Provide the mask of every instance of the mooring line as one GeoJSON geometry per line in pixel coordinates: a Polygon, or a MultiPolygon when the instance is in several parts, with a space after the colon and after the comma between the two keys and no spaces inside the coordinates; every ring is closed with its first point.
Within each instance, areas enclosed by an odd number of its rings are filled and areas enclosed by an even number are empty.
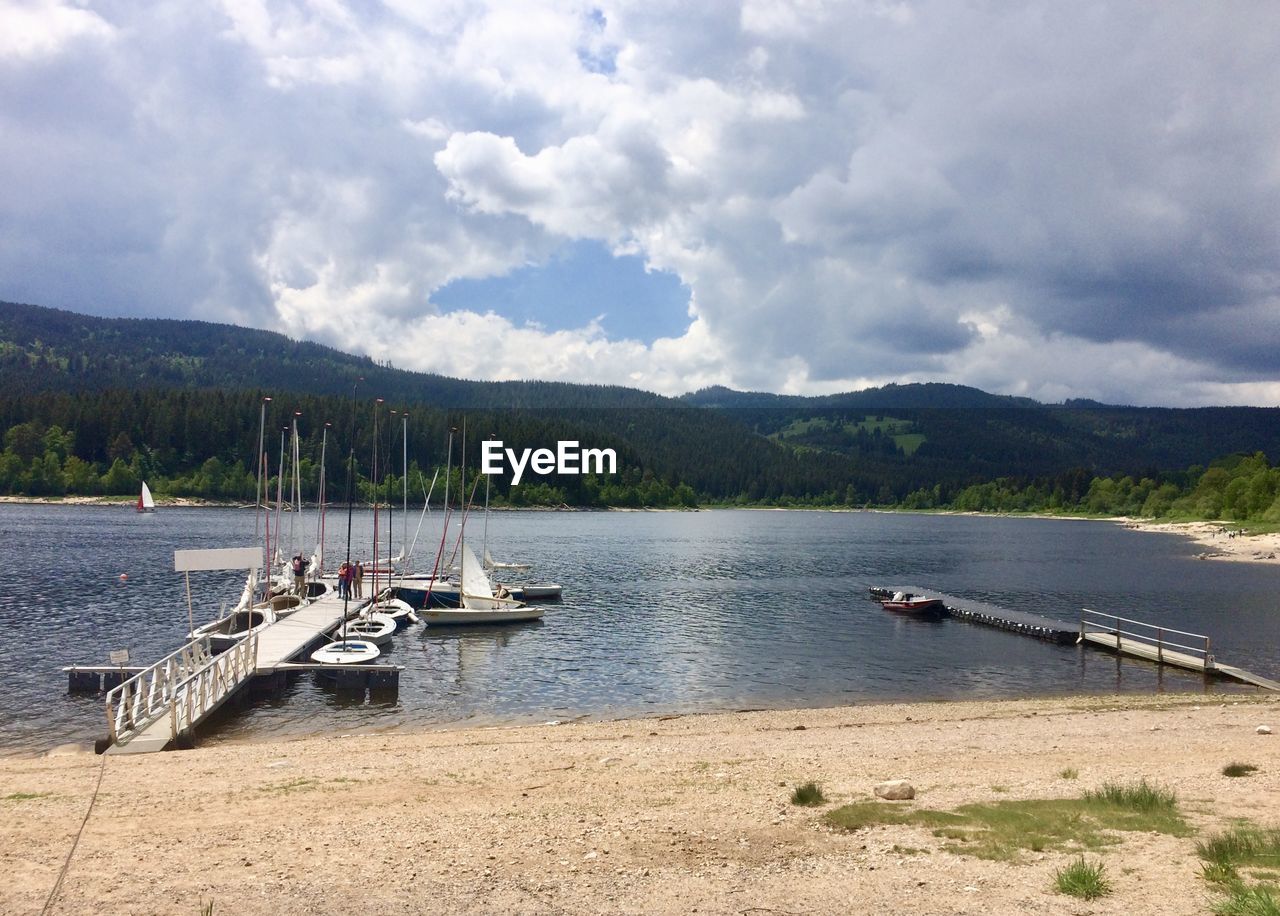
{"type": "Polygon", "coordinates": [[[41,916],[45,916],[49,911],[61,889],[65,876],[68,872],[71,861],[95,805],[99,792],[105,771],[106,756],[104,752],[101,759],[97,780],[86,812],[65,859],[56,881],[41,911],[41,916]]]}

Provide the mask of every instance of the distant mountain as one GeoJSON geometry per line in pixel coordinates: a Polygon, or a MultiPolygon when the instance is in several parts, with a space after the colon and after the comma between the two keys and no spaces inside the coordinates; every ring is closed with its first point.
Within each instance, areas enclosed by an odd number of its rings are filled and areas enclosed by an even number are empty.
{"type": "Polygon", "coordinates": [[[465,410],[474,425],[530,445],[575,437],[591,445],[617,447],[635,472],[684,483],[713,498],[773,499],[786,496],[889,502],[921,487],[954,488],[1003,476],[1043,476],[1071,472],[1143,474],[1181,470],[1235,452],[1263,451],[1280,459],[1280,410],[1257,408],[1178,409],[1110,407],[1086,400],[1045,406],[1030,399],[995,395],[970,387],[936,383],[896,385],[813,398],[710,387],[675,399],[623,387],[530,381],[478,382],[401,369],[280,334],[197,321],[92,317],[29,305],[0,303],[0,432],[27,421],[74,429],[85,460],[105,461],[118,434],[161,451],[168,465],[184,468],[216,453],[230,459],[255,452],[258,396],[271,393],[279,404],[307,399],[308,417],[350,417],[350,395],[359,377],[361,397],[381,396],[390,404],[421,405],[415,446],[424,463],[438,460],[445,429],[465,410]]]}
{"type": "Polygon", "coordinates": [[[363,388],[391,400],[422,401],[445,407],[492,407],[496,408],[590,406],[631,407],[677,406],[673,400],[630,388],[535,381],[478,382],[398,369],[316,343],[294,340],[278,333],[192,320],[94,317],[32,305],[0,302],[0,382],[31,392],[91,390],[106,388],[253,388],[321,395],[349,395],[358,378],[364,378],[363,388]]]}
{"type": "Polygon", "coordinates": [[[990,394],[972,387],[941,383],[914,383],[905,385],[890,384],[882,387],[823,396],[794,396],[755,392],[738,392],[719,385],[681,396],[681,400],[694,406],[728,409],[766,408],[857,408],[871,410],[909,408],[972,408],[1021,407],[1032,408],[1045,406],[1031,399],[990,394]]]}

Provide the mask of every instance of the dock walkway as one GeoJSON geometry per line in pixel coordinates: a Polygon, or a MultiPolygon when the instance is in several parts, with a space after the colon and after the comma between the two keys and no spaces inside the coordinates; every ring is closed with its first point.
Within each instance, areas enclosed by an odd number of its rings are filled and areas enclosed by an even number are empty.
{"type": "MultiPolygon", "coordinates": [[[[354,613],[361,604],[345,602],[334,592],[316,599],[245,638],[224,653],[213,654],[208,637],[194,640],[156,664],[141,670],[107,693],[107,716],[111,746],[106,753],[119,754],[147,753],[162,750],[183,734],[187,734],[254,678],[297,669],[290,662],[342,622],[344,611],[354,613]]],[[[364,665],[359,676],[367,679],[381,672],[364,665]]],[[[82,670],[70,669],[73,679],[82,670]]]]}
{"type": "Polygon", "coordinates": [[[1072,623],[1018,611],[976,599],[962,598],[919,586],[873,587],[869,590],[872,597],[880,601],[898,592],[942,599],[946,615],[965,621],[999,628],[1063,645],[1074,644],[1103,649],[1122,655],[1229,679],[1274,691],[1280,691],[1280,683],[1235,666],[1217,662],[1211,651],[1211,643],[1208,637],[1128,618],[1082,609],[1080,621],[1072,623]],[[1177,639],[1190,640],[1197,644],[1177,643],[1177,639]]]}

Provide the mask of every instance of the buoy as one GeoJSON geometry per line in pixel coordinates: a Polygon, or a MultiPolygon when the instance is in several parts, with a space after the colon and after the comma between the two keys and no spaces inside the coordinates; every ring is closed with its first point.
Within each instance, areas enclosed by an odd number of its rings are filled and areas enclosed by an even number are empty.
{"type": "Polygon", "coordinates": [[[128,579],[128,575],[126,573],[122,573],[119,575],[119,579],[123,581],[128,579]]]}

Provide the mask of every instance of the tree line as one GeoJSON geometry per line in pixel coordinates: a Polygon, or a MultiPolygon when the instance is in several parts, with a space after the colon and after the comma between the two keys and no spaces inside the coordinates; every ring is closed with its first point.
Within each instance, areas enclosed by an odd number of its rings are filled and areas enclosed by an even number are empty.
{"type": "MultiPolygon", "coordinates": [[[[264,400],[260,393],[152,391],[49,396],[0,401],[4,451],[0,453],[0,494],[36,497],[79,495],[134,496],[145,479],[156,495],[251,503],[258,487],[258,417],[267,416],[265,493],[289,492],[296,472],[306,499],[315,500],[323,473],[328,501],[397,501],[406,493],[415,504],[424,499],[434,476],[437,504],[445,490],[444,465],[451,463],[450,493],[462,493],[464,448],[470,465],[468,491],[480,485],[475,470],[480,439],[496,436],[515,442],[550,442],[555,438],[592,437],[592,446],[619,448],[620,467],[617,475],[547,475],[513,487],[497,476],[488,481],[492,504],[516,506],[693,507],[703,503],[795,507],[875,507],[982,512],[1047,512],[1280,523],[1280,473],[1263,452],[1231,455],[1186,470],[1096,475],[1083,468],[1032,477],[1005,476],[968,485],[923,484],[901,498],[867,480],[832,476],[841,468],[788,451],[793,477],[766,462],[754,463],[751,449],[741,449],[711,469],[732,469],[704,488],[661,470],[661,459],[640,455],[629,442],[604,428],[627,416],[653,438],[659,427],[631,412],[580,416],[576,422],[523,412],[478,412],[464,439],[457,415],[418,407],[411,411],[324,397],[291,399],[288,407],[264,400]],[[286,434],[296,419],[300,426],[299,460],[295,470],[286,434]],[[374,450],[374,411],[378,411],[378,450],[374,450]],[[345,415],[339,422],[306,418],[345,415]],[[39,416],[10,422],[16,415],[33,412],[39,416]]],[[[650,443],[660,456],[665,443],[650,443]]]]}

